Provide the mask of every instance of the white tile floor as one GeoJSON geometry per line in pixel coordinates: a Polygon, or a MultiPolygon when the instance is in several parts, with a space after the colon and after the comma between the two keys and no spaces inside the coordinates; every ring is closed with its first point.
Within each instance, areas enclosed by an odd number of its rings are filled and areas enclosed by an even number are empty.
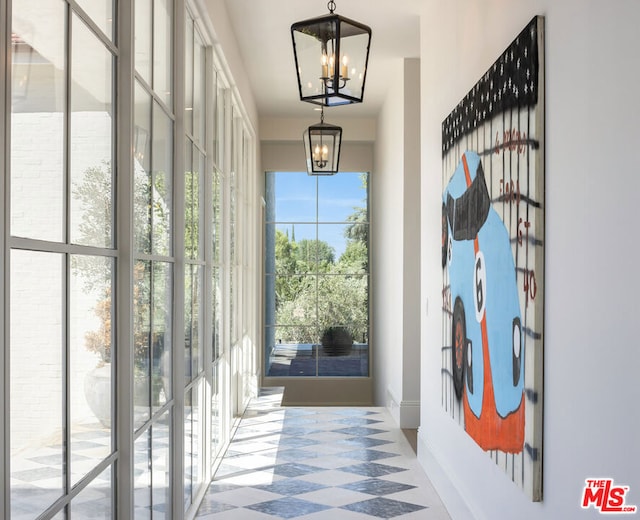
{"type": "Polygon", "coordinates": [[[198,512],[197,520],[271,520],[278,518],[349,520],[387,519],[442,520],[450,517],[417,460],[407,440],[384,408],[302,407],[281,407],[281,392],[268,389],[250,404],[241,421],[223,461],[198,512]]]}

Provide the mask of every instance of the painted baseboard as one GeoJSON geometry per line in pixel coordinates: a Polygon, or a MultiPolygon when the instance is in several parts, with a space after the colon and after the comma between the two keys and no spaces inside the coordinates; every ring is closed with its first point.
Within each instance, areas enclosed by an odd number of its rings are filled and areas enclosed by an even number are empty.
{"type": "Polygon", "coordinates": [[[452,520],[476,520],[470,509],[462,496],[449,477],[444,467],[440,465],[437,458],[431,450],[428,443],[425,439],[425,429],[418,429],[418,437],[417,439],[418,451],[417,455],[418,461],[429,478],[439,496],[446,508],[452,520]]]}
{"type": "Polygon", "coordinates": [[[418,428],[420,424],[420,401],[416,400],[404,400],[398,399],[394,391],[390,388],[387,388],[387,409],[400,428],[418,428]]]}

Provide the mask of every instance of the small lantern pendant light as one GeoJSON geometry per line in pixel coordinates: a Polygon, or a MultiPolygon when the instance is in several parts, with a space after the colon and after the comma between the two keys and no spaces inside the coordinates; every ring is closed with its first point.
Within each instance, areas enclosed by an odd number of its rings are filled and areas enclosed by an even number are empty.
{"type": "Polygon", "coordinates": [[[342,127],[324,123],[324,114],[322,109],[320,123],[309,127],[305,132],[303,137],[305,146],[307,167],[307,173],[310,175],[332,175],[338,172],[342,132],[342,127]]]}
{"type": "Polygon", "coordinates": [[[330,14],[292,24],[291,30],[300,97],[301,100],[325,106],[332,106],[362,102],[363,98],[371,37],[371,30],[368,26],[335,14],[335,2],[331,0],[327,5],[330,14]]]}

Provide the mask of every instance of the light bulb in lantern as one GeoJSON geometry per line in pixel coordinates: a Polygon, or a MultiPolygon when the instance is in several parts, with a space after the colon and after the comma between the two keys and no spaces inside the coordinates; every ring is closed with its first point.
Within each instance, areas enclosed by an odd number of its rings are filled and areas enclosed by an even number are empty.
{"type": "Polygon", "coordinates": [[[322,78],[327,78],[328,76],[328,59],[327,54],[323,52],[322,57],[321,55],[322,74],[322,78]]]}
{"type": "Polygon", "coordinates": [[[348,78],[348,56],[344,55],[342,59],[341,76],[344,80],[348,78]]]}

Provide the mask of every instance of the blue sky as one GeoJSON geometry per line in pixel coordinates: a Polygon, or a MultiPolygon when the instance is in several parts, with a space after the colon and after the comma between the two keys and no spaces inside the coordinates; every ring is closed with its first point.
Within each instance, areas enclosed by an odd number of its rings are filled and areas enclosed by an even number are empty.
{"type": "Polygon", "coordinates": [[[283,224],[295,222],[295,237],[297,241],[304,239],[315,239],[316,227],[316,210],[319,222],[328,224],[321,224],[318,229],[319,239],[328,242],[336,251],[336,261],[345,249],[345,241],[343,233],[347,217],[354,212],[354,208],[363,206],[366,192],[362,185],[359,173],[341,173],[331,176],[310,176],[305,173],[277,172],[275,176],[276,210],[275,217],[278,229],[288,230],[291,238],[292,224],[283,224]],[[318,202],[316,207],[316,196],[318,196],[318,202]]]}

